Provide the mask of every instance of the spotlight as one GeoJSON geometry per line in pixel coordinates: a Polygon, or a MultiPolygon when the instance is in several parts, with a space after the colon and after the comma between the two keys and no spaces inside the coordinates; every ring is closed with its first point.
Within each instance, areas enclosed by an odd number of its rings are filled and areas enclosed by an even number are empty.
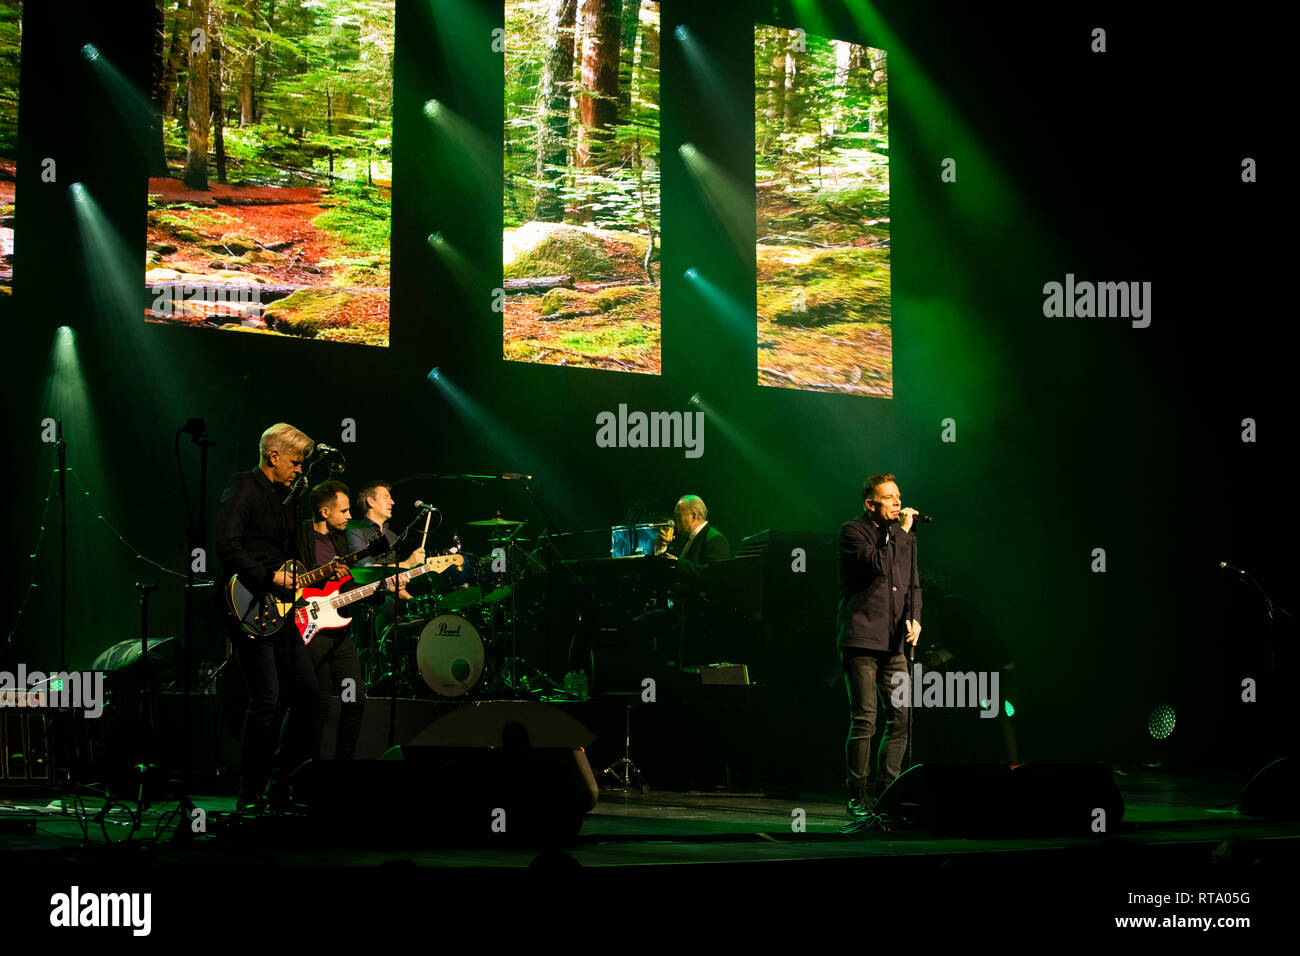
{"type": "Polygon", "coordinates": [[[440,367],[433,367],[426,376],[427,381],[434,383],[438,382],[441,377],[440,367]]]}
{"type": "Polygon", "coordinates": [[[427,241],[430,246],[435,246],[435,247],[443,245],[445,241],[441,232],[439,231],[429,235],[427,241]]]}
{"type": "Polygon", "coordinates": [[[85,43],[80,51],[84,59],[92,62],[100,57],[100,53],[95,45],[91,43],[85,43]]]}
{"type": "Polygon", "coordinates": [[[61,340],[70,342],[75,340],[75,331],[70,327],[65,325],[57,328],[56,333],[61,340]]]}
{"type": "Polygon", "coordinates": [[[694,156],[697,151],[695,146],[691,143],[684,143],[679,147],[679,151],[683,157],[687,157],[694,156]]]}
{"type": "Polygon", "coordinates": [[[690,267],[684,274],[684,278],[693,281],[699,278],[699,274],[696,268],[690,267]]]}
{"type": "Polygon", "coordinates": [[[701,404],[701,396],[699,392],[695,392],[691,397],[688,403],[689,406],[694,407],[699,407],[701,404]]]}
{"type": "Polygon", "coordinates": [[[68,191],[74,202],[84,202],[87,195],[87,190],[81,182],[74,182],[68,187],[68,191]]]}
{"type": "Polygon", "coordinates": [[[679,41],[685,41],[690,36],[690,32],[684,24],[681,24],[676,27],[674,32],[676,37],[679,41]]]}
{"type": "Polygon", "coordinates": [[[442,105],[437,99],[429,99],[424,103],[423,111],[428,118],[432,119],[436,119],[439,115],[442,109],[442,105]]]}

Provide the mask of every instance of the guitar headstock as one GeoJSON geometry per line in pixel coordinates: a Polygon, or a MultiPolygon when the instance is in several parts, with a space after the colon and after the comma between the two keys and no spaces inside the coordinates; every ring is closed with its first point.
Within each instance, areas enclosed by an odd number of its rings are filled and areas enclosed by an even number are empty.
{"type": "Polygon", "coordinates": [[[445,554],[426,558],[424,564],[426,570],[434,572],[440,572],[452,567],[463,567],[464,561],[464,557],[460,554],[445,554]]]}

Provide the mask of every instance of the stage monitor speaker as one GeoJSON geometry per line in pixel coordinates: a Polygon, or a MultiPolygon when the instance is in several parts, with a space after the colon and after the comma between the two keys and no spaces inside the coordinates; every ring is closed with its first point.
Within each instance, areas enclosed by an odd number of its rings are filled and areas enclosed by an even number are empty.
{"type": "Polygon", "coordinates": [[[1106,766],[1098,765],[1021,765],[1014,768],[1002,765],[917,765],[903,774],[881,795],[876,807],[904,827],[913,826],[943,836],[986,837],[1057,836],[1083,836],[1114,832],[1122,821],[1125,804],[1106,766]]]}
{"type": "Polygon", "coordinates": [[[1265,766],[1250,779],[1242,791],[1238,804],[1242,812],[1250,815],[1282,820],[1300,820],[1300,765],[1293,757],[1282,757],[1265,766]]]}
{"type": "Polygon", "coordinates": [[[423,847],[507,844],[545,845],[569,843],[578,836],[584,815],[595,807],[598,790],[584,750],[567,748],[412,747],[397,745],[379,760],[308,762],[292,777],[293,798],[307,807],[308,816],[334,839],[352,845],[419,846],[423,847]]]}

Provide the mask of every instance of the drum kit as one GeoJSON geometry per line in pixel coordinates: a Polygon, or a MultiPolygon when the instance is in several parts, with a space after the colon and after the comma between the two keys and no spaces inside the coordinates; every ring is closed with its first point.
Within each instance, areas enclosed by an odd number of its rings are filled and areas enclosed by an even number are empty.
{"type": "MultiPolygon", "coordinates": [[[[488,529],[484,555],[465,550],[456,535],[448,553],[460,553],[465,559],[462,565],[420,579],[421,591],[401,602],[397,619],[374,613],[369,641],[358,641],[366,686],[372,695],[399,692],[418,695],[429,692],[441,698],[526,693],[555,682],[519,658],[514,649],[519,610],[517,599],[518,586],[528,571],[545,569],[527,546],[533,542],[518,536],[525,522],[497,517],[466,523],[466,527],[488,529]]],[[[358,581],[399,572],[400,568],[353,568],[358,581]]]]}

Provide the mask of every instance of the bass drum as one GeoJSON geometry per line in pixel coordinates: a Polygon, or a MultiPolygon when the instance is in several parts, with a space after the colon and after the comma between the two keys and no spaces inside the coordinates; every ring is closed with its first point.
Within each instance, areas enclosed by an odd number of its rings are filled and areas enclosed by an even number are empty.
{"type": "Polygon", "coordinates": [[[484,645],[475,627],[465,618],[452,614],[442,614],[430,620],[422,630],[417,649],[418,668],[426,684],[435,692],[446,697],[459,697],[469,692],[481,679],[484,663],[484,645]]]}

